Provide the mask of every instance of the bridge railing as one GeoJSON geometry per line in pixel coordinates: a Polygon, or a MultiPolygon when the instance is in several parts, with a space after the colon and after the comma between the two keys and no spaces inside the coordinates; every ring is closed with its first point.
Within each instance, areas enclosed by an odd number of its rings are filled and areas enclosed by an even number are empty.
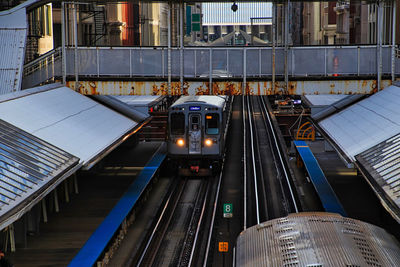
{"type": "MultiPolygon", "coordinates": [[[[182,77],[187,78],[209,78],[211,72],[213,78],[241,78],[245,76],[249,78],[271,78],[273,71],[272,57],[273,51],[271,47],[185,47],[182,52],[183,56],[183,69],[182,77]]],[[[77,70],[80,76],[109,78],[128,77],[163,78],[168,77],[168,48],[162,47],[79,47],[77,70]]],[[[288,53],[288,75],[295,78],[308,77],[351,76],[375,76],[377,72],[377,51],[376,46],[321,46],[319,47],[290,47],[288,53]]],[[[24,71],[24,84],[37,84],[56,76],[61,77],[61,50],[57,49],[46,56],[25,66],[24,71]]],[[[181,74],[180,60],[181,52],[179,48],[171,48],[171,58],[170,73],[173,78],[179,78],[181,74]]],[[[383,46],[382,53],[382,75],[391,75],[392,65],[391,46],[383,46]]],[[[285,55],[283,47],[277,47],[275,53],[275,75],[284,77],[285,71],[284,59],[285,55]]],[[[66,48],[66,75],[75,75],[74,48],[66,48]]],[[[400,74],[400,58],[395,57],[395,74],[400,74]]]]}
{"type": "MultiPolygon", "coordinates": [[[[208,48],[190,47],[183,50],[183,77],[191,78],[209,77],[211,71],[213,77],[259,77],[272,76],[272,47],[251,47],[239,48],[235,47],[223,48],[218,47],[208,48]],[[244,62],[246,62],[246,68],[244,68],[244,62]]],[[[344,46],[342,47],[290,47],[288,55],[288,74],[293,77],[334,76],[364,76],[377,75],[377,54],[375,46],[344,46]]],[[[164,77],[168,76],[168,48],[78,48],[78,71],[80,75],[97,76],[125,76],[164,77]]],[[[171,76],[180,77],[180,50],[172,47],[171,54],[171,76]]],[[[275,74],[282,77],[285,73],[284,58],[284,49],[278,46],[275,57],[275,74]]],[[[383,57],[382,64],[382,74],[391,75],[391,46],[384,46],[382,50],[383,57]]],[[[74,49],[67,49],[67,75],[74,75],[74,49]]],[[[396,61],[396,73],[400,73],[400,62],[396,61]]]]}
{"type": "Polygon", "coordinates": [[[62,75],[61,70],[61,60],[62,54],[61,48],[57,48],[52,50],[36,59],[24,65],[23,74],[22,87],[23,89],[31,87],[52,79],[55,77],[59,77],[62,75]]]}

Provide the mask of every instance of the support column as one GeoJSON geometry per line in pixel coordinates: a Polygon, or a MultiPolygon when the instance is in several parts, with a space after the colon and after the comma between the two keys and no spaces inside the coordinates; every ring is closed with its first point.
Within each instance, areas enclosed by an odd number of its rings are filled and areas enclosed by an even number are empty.
{"type": "Polygon", "coordinates": [[[78,32],[77,25],[77,6],[78,6],[75,2],[73,5],[73,22],[74,40],[74,51],[75,49],[74,56],[74,62],[75,80],[75,91],[79,91],[79,86],[78,67],[78,32]]]}
{"type": "Polygon", "coordinates": [[[392,82],[396,81],[395,80],[395,56],[396,38],[396,8],[397,8],[396,4],[396,0],[393,0],[392,3],[392,26],[392,39],[391,64],[392,62],[391,69],[391,74],[392,82]]]}
{"type": "Polygon", "coordinates": [[[383,22],[383,8],[384,2],[380,0],[379,0],[377,4],[378,8],[378,20],[377,25],[378,23],[377,38],[378,43],[377,46],[377,54],[378,52],[377,59],[377,90],[380,91],[381,89],[382,69],[382,48],[383,22]]]}
{"type": "Polygon", "coordinates": [[[44,197],[41,201],[42,209],[43,218],[43,222],[46,223],[48,222],[47,211],[46,201],[44,197]]]}
{"type": "Polygon", "coordinates": [[[276,53],[275,49],[276,43],[276,5],[277,4],[273,3],[272,14],[272,92],[275,93],[275,57],[276,53]]]}
{"type": "Polygon", "coordinates": [[[247,63],[246,55],[247,57],[246,51],[247,51],[245,47],[243,50],[243,83],[242,94],[243,96],[246,95],[246,88],[247,80],[246,78],[247,70],[246,61],[247,63]]]}
{"type": "Polygon", "coordinates": [[[63,1],[61,4],[61,30],[62,48],[62,81],[63,85],[66,85],[66,49],[65,45],[66,40],[65,31],[65,4],[63,1]]]}
{"type": "Polygon", "coordinates": [[[16,251],[15,236],[14,228],[14,224],[10,224],[9,227],[9,232],[10,242],[11,252],[15,252],[16,251]]]}
{"type": "Polygon", "coordinates": [[[70,200],[69,197],[68,180],[68,178],[64,180],[64,189],[65,199],[66,203],[69,203],[70,200]]]}
{"type": "Polygon", "coordinates": [[[54,202],[55,212],[59,213],[57,212],[59,212],[59,208],[58,197],[57,188],[54,188],[53,192],[54,196],[54,202]]]}
{"type": "Polygon", "coordinates": [[[75,194],[79,194],[78,186],[77,177],[76,173],[73,174],[73,178],[74,188],[75,194]]]}
{"type": "Polygon", "coordinates": [[[209,94],[211,95],[213,94],[212,89],[212,50],[210,47],[209,52],[209,94]]]}
{"type": "Polygon", "coordinates": [[[172,91],[171,93],[171,11],[172,5],[170,0],[168,3],[167,21],[168,27],[168,58],[167,62],[168,76],[168,95],[171,95],[172,91]]]}
{"type": "Polygon", "coordinates": [[[285,83],[286,91],[287,95],[289,93],[288,78],[288,50],[289,32],[289,8],[290,2],[291,1],[287,0],[285,4],[285,31],[284,42],[285,56],[285,83]]]}
{"type": "Polygon", "coordinates": [[[183,21],[183,17],[184,5],[183,1],[180,1],[179,6],[179,21],[180,25],[179,29],[180,29],[179,33],[180,41],[180,92],[181,96],[183,93],[183,89],[184,81],[183,83],[184,77],[184,65],[183,67],[184,61],[184,49],[183,51],[184,45],[184,36],[183,21]]]}

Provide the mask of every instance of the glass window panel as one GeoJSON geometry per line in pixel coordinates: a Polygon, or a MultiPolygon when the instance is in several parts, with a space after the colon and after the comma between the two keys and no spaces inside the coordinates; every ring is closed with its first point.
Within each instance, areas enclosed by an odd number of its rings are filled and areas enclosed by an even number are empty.
{"type": "Polygon", "coordinates": [[[171,130],[171,134],[176,135],[183,135],[185,132],[185,115],[182,113],[172,113],[171,116],[171,126],[170,124],[171,130]]]}
{"type": "Polygon", "coordinates": [[[207,114],[206,115],[206,134],[213,135],[219,134],[219,114],[215,113],[209,113],[207,114]]]}

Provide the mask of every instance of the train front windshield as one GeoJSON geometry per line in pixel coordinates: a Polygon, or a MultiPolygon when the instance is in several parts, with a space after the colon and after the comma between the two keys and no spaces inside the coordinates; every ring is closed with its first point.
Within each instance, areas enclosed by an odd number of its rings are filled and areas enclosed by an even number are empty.
{"type": "Polygon", "coordinates": [[[206,114],[206,134],[213,135],[219,134],[219,114],[213,113],[208,113],[210,114],[206,114]]]}
{"type": "Polygon", "coordinates": [[[182,113],[172,113],[171,116],[170,128],[172,136],[173,135],[184,135],[185,131],[185,115],[182,113]]]}

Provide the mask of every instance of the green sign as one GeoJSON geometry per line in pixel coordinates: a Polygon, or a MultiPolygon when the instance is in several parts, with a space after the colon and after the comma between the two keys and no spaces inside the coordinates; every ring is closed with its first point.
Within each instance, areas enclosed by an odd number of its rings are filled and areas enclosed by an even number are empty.
{"type": "Polygon", "coordinates": [[[197,13],[193,13],[192,16],[192,22],[200,22],[200,17],[201,19],[200,14],[197,13]]]}
{"type": "Polygon", "coordinates": [[[193,13],[192,16],[191,30],[194,31],[200,31],[201,14],[197,13],[193,13]]]}
{"type": "Polygon", "coordinates": [[[232,218],[233,216],[233,204],[223,204],[223,217],[226,218],[232,218]]]}
{"type": "Polygon", "coordinates": [[[200,23],[192,23],[192,31],[200,31],[200,23]]]}

